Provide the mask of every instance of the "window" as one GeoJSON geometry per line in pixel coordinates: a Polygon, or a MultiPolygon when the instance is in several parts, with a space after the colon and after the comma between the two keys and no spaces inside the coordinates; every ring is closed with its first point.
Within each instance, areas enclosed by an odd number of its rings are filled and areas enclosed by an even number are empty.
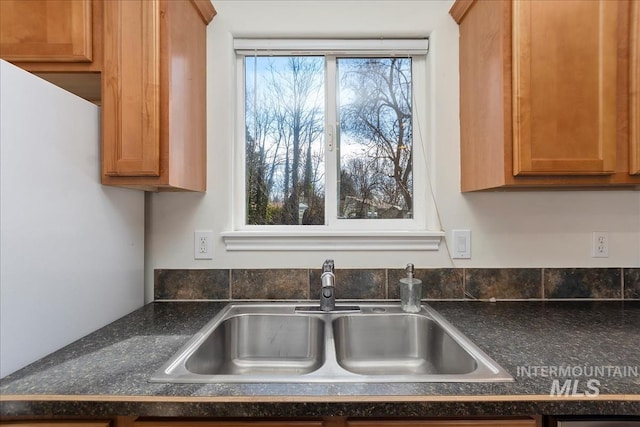
{"type": "Polygon", "coordinates": [[[245,124],[245,223],[249,225],[325,225],[325,152],[324,148],[325,100],[324,56],[245,56],[244,62],[245,100],[244,120],[245,124]]]}
{"type": "Polygon", "coordinates": [[[382,57],[352,58],[336,58],[337,127],[338,176],[337,194],[338,206],[337,217],[343,219],[374,219],[391,218],[396,219],[413,217],[413,145],[412,58],[382,57]]]}
{"type": "MultiPolygon", "coordinates": [[[[426,157],[422,132],[426,115],[426,40],[257,40],[235,39],[239,91],[237,163],[234,214],[236,231],[224,235],[228,250],[234,248],[233,240],[239,236],[263,236],[288,238],[317,236],[396,236],[411,231],[413,237],[433,237],[434,233],[419,234],[426,231],[426,157]]],[[[361,249],[356,240],[354,249],[361,249]]]]}

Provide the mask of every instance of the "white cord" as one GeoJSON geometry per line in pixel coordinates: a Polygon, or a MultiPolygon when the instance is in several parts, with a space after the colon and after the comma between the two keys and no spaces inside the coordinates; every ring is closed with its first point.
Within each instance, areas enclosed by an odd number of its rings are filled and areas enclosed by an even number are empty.
{"type": "MultiPolygon", "coordinates": [[[[431,172],[426,154],[427,150],[426,149],[425,142],[423,137],[419,118],[413,121],[416,125],[418,133],[418,139],[422,149],[422,159],[424,162],[425,170],[426,174],[427,190],[425,190],[425,197],[431,196],[439,227],[445,232],[441,218],[431,180],[431,172]]],[[[446,235],[445,234],[444,243],[449,261],[452,267],[456,267],[447,243],[446,235]]],[[[414,113],[416,118],[419,117],[416,107],[417,106],[414,89],[412,86],[413,115],[414,113]]]]}

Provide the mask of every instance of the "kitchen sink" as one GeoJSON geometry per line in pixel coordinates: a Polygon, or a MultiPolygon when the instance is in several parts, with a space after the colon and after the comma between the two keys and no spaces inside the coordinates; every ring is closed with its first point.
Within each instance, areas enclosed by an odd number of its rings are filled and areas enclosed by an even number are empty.
{"type": "Polygon", "coordinates": [[[323,312],[314,303],[230,303],[197,333],[166,363],[150,379],[155,382],[196,383],[325,382],[482,382],[513,381],[513,377],[428,305],[423,304],[419,313],[404,313],[399,304],[369,302],[347,305],[336,304],[334,311],[323,312]]]}
{"type": "Polygon", "coordinates": [[[296,375],[308,373],[318,369],[324,361],[324,322],[317,317],[273,314],[245,314],[231,317],[225,320],[206,337],[185,360],[185,368],[190,372],[197,375],[258,375],[262,374],[279,375],[296,375]]]}
{"type": "Polygon", "coordinates": [[[333,322],[337,361],[341,367],[353,373],[365,375],[469,375],[479,367],[474,357],[449,335],[441,325],[431,318],[422,315],[404,314],[379,315],[341,316],[333,322]]]}

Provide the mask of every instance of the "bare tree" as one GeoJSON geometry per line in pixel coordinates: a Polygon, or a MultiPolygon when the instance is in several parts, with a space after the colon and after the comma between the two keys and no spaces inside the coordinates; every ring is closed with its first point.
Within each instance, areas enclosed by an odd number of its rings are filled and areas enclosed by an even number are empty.
{"type": "Polygon", "coordinates": [[[270,190],[279,151],[279,144],[272,144],[268,143],[274,120],[273,114],[269,109],[265,108],[264,99],[258,99],[255,91],[247,96],[246,109],[247,113],[246,128],[246,156],[247,172],[246,176],[247,200],[247,221],[251,224],[268,224],[268,203],[270,195],[270,190]]]}
{"type": "Polygon", "coordinates": [[[347,101],[340,105],[340,116],[341,130],[349,137],[365,148],[365,154],[368,158],[376,160],[377,169],[374,173],[381,176],[376,195],[389,204],[400,204],[403,209],[410,212],[413,206],[412,187],[412,170],[413,158],[411,61],[407,58],[361,58],[342,60],[339,65],[346,70],[341,72],[340,93],[350,94],[347,101]]]}
{"type": "Polygon", "coordinates": [[[345,181],[344,192],[340,194],[341,210],[341,215],[346,218],[368,218],[369,207],[375,205],[376,199],[376,193],[380,185],[380,176],[377,165],[369,159],[362,157],[351,157],[341,171],[342,177],[345,181]]]}
{"type": "MultiPolygon", "coordinates": [[[[322,89],[323,61],[318,58],[300,57],[274,58],[266,68],[266,72],[259,82],[255,81],[264,94],[263,98],[253,95],[254,107],[252,112],[247,106],[247,115],[255,114],[254,124],[257,128],[247,138],[247,150],[254,149],[258,152],[256,163],[251,165],[252,156],[247,155],[247,180],[254,174],[262,176],[262,180],[254,179],[250,183],[257,185],[263,181],[268,190],[270,206],[274,207],[275,201],[279,199],[283,201],[279,209],[279,218],[274,218],[272,223],[283,224],[297,224],[299,220],[299,204],[304,199],[307,204],[318,202],[318,190],[324,191],[323,186],[318,187],[318,168],[317,143],[323,131],[323,93],[322,89]],[[264,144],[257,143],[258,135],[264,135],[264,144]],[[251,140],[255,147],[248,146],[251,140]]],[[[305,222],[312,223],[324,223],[324,198],[322,194],[322,211],[316,206],[305,214],[305,222]],[[322,217],[321,222],[317,218],[309,216],[313,212],[322,217]]],[[[249,218],[250,223],[262,223],[263,216],[257,215],[254,222],[249,218]]],[[[248,185],[248,200],[252,200],[253,196],[248,185]]],[[[262,56],[261,60],[270,60],[262,56]]]]}

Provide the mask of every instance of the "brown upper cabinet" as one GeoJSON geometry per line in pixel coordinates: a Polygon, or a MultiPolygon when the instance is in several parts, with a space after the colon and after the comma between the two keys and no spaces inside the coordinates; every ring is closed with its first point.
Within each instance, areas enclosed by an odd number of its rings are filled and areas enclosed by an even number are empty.
{"type": "Polygon", "coordinates": [[[458,0],[449,12],[460,26],[461,191],[533,187],[549,188],[640,186],[638,137],[634,133],[633,121],[637,121],[638,40],[638,2],[625,0],[536,0],[502,1],[458,0]]]}
{"type": "Polygon", "coordinates": [[[102,12],[103,0],[0,0],[0,57],[94,103],[100,103],[100,73],[102,69],[102,12]]]}
{"type": "Polygon", "coordinates": [[[102,106],[102,184],[154,191],[206,191],[206,27],[217,13],[209,0],[0,0],[0,57],[102,106]]]}
{"type": "Polygon", "coordinates": [[[168,191],[183,190],[206,191],[206,27],[216,13],[209,1],[142,0],[138,1],[109,1],[104,3],[104,67],[102,81],[103,183],[151,190],[168,191]]]}
{"type": "Polygon", "coordinates": [[[16,62],[74,62],[91,63],[93,59],[93,7],[92,0],[3,0],[0,4],[0,50],[4,59],[16,62]]]}
{"type": "Polygon", "coordinates": [[[630,133],[630,173],[640,176],[640,1],[637,0],[632,2],[631,6],[630,49],[630,85],[629,99],[630,111],[629,119],[630,133]]]}

